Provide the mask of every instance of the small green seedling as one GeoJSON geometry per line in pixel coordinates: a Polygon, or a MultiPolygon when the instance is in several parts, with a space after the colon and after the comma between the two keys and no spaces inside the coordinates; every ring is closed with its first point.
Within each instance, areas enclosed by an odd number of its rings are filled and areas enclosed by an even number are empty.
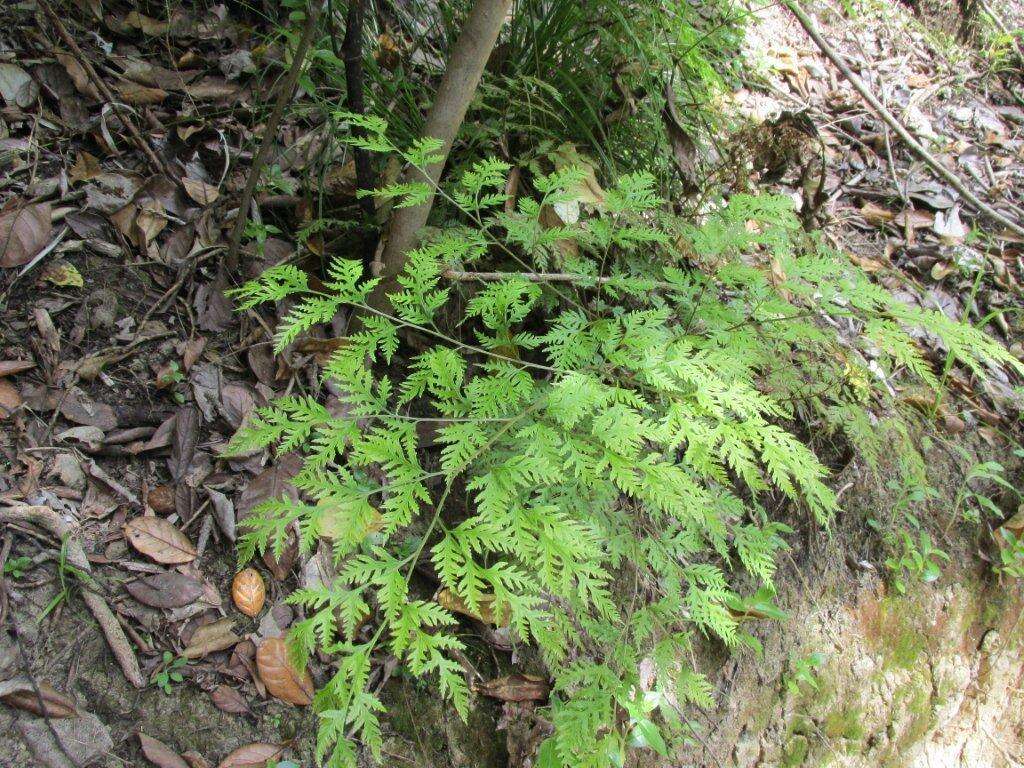
{"type": "Polygon", "coordinates": [[[26,556],[9,559],[4,565],[3,570],[3,576],[9,576],[15,579],[21,579],[27,571],[33,567],[32,559],[26,556]]]}
{"type": "Polygon", "coordinates": [[[825,655],[820,652],[814,652],[804,657],[795,659],[793,663],[793,673],[785,681],[786,686],[790,693],[797,696],[801,691],[801,686],[804,685],[815,691],[819,690],[820,685],[817,675],[817,671],[826,661],[825,655]]]}
{"type": "Polygon", "coordinates": [[[162,658],[162,662],[160,666],[153,675],[152,682],[165,693],[169,695],[172,691],[172,684],[182,682],[184,678],[180,670],[187,665],[187,659],[180,657],[176,657],[169,651],[164,651],[162,658]]]}

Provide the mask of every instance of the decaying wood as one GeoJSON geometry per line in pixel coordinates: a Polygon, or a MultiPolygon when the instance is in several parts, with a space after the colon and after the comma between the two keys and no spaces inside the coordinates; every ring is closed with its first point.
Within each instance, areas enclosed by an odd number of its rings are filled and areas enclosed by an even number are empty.
{"type": "MultiPolygon", "coordinates": [[[[62,541],[66,541],[68,562],[83,573],[91,574],[91,566],[80,544],[75,537],[76,527],[65,521],[51,508],[44,506],[17,505],[0,509],[0,523],[28,523],[43,528],[62,541]]],[[[84,601],[99,625],[114,655],[130,683],[137,688],[145,687],[146,683],[132,648],[114,614],[104,599],[87,585],[83,583],[81,592],[84,601]]]]}
{"type": "MultiPolygon", "coordinates": [[[[423,171],[410,167],[403,176],[402,182],[427,182],[432,188],[436,187],[449,154],[511,5],[511,0],[476,0],[451,52],[447,68],[426,119],[423,135],[440,140],[442,145],[438,153],[442,161],[429,165],[423,171]]],[[[395,290],[397,275],[403,270],[408,252],[415,247],[421,231],[426,224],[434,201],[433,189],[427,200],[420,205],[396,210],[390,220],[380,260],[374,264],[374,273],[382,278],[370,298],[370,305],[378,309],[386,309],[388,305],[386,294],[395,290]]]]}
{"type": "Polygon", "coordinates": [[[922,145],[917,141],[903,125],[879,100],[859,76],[855,74],[835,50],[821,34],[811,19],[795,0],[784,0],[787,7],[793,14],[817,46],[879,116],[929,168],[958,192],[964,200],[985,216],[1007,228],[1017,236],[1024,237],[1024,226],[1010,219],[979,198],[953,173],[944,166],[922,145]]]}

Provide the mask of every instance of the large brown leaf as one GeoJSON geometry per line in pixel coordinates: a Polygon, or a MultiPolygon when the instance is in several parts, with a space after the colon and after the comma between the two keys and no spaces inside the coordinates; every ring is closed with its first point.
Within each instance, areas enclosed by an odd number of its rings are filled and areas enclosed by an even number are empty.
{"type": "Polygon", "coordinates": [[[168,572],[150,575],[126,584],[127,591],[138,601],[153,607],[171,609],[191,604],[201,596],[204,590],[201,582],[191,577],[174,572],[168,572]]]}
{"type": "Polygon", "coordinates": [[[139,732],[138,737],[143,754],[149,761],[160,768],[189,768],[189,764],[177,753],[161,741],[139,732]]]}
{"type": "Polygon", "coordinates": [[[238,748],[233,751],[218,764],[218,768],[263,768],[268,761],[275,760],[283,753],[284,748],[278,745],[266,743],[252,743],[238,748]]]}
{"type": "Polygon", "coordinates": [[[474,691],[488,697],[510,702],[537,701],[546,700],[550,693],[550,686],[544,678],[531,675],[519,674],[513,674],[474,685],[474,691]]]}
{"type": "Polygon", "coordinates": [[[42,203],[23,205],[17,202],[11,209],[0,214],[0,267],[9,268],[20,266],[30,262],[48,243],[52,234],[51,213],[50,203],[42,203]]]}
{"type": "Polygon", "coordinates": [[[125,524],[124,533],[129,543],[141,553],[162,564],[182,564],[190,562],[196,558],[196,549],[186,536],[165,519],[157,517],[138,517],[125,524]]]}
{"type": "Polygon", "coordinates": [[[280,638],[270,638],[257,648],[257,669],[260,677],[269,693],[280,700],[299,706],[308,706],[312,701],[314,689],[308,670],[297,671],[289,659],[285,641],[280,638]]]}

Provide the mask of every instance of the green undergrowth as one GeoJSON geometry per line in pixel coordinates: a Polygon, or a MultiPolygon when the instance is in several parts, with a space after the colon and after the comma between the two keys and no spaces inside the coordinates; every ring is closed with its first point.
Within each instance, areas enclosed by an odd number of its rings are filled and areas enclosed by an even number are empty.
{"type": "MultiPolygon", "coordinates": [[[[894,384],[916,382],[938,389],[940,380],[909,334],[921,329],[940,338],[956,362],[982,378],[992,366],[1021,366],[982,331],[899,301],[800,224],[787,197],[736,195],[696,222],[676,217],[658,194],[651,173],[626,174],[602,189],[589,168],[571,164],[549,175],[525,173],[516,200],[507,200],[509,165],[494,158],[482,160],[440,191],[452,212],[426,243],[412,252],[386,313],[368,304],[377,280],[364,278],[360,262],[336,258],[317,282],[292,264],[276,265],[234,293],[241,307],[291,301],[274,343],[278,351],[346,309],[360,320],[323,369],[341,395],[341,407],[330,410],[311,396],[281,397],[235,435],[230,450],[243,454],[266,446],[303,455],[299,501],[284,497],[260,504],[240,540],[242,562],[267,549],[280,553],[294,529],[303,553],[329,541],[339,576],[330,584],[297,590],[288,598],[305,612],[290,634],[298,662],[320,649],[337,670],[316,694],[319,757],[332,767],[356,765],[358,740],[380,761],[382,703],[369,684],[373,660],[390,653],[411,676],[426,678],[464,719],[473,705],[462,667],[460,614],[474,616],[508,633],[515,645],[535,647],[554,687],[542,712],[555,728],[538,752],[538,766],[620,766],[631,748],[667,755],[694,735],[687,708],[712,704],[714,688],[691,664],[690,649],[697,635],[715,638],[732,651],[760,652],[750,622],[784,616],[772,602],[776,562],[795,519],[826,527],[839,509],[823,459],[812,449],[808,424],[844,443],[871,465],[880,461],[893,433],[908,433],[891,393],[894,384]],[[453,282],[450,270],[485,272],[478,282],[453,282]],[[423,570],[435,576],[437,585],[423,585],[423,570]],[[558,209],[557,227],[544,214],[558,209]]],[[[365,133],[348,141],[420,168],[432,160],[436,141],[396,147],[383,120],[339,114],[336,119],[365,133]]],[[[412,184],[383,187],[375,193],[401,206],[423,199],[428,188],[412,184]]]]}

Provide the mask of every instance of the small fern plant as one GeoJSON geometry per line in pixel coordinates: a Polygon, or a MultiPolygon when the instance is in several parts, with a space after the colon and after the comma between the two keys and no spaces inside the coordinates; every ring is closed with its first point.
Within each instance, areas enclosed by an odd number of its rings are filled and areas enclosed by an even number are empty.
{"type": "MultiPolygon", "coordinates": [[[[329,541],[337,574],[332,584],[296,590],[289,599],[306,611],[290,634],[299,661],[318,649],[333,659],[336,671],[314,698],[320,718],[317,757],[334,768],[355,766],[358,740],[379,760],[383,703],[367,685],[375,656],[391,653],[413,675],[429,677],[464,719],[471,705],[456,632],[463,613],[504,629],[519,646],[534,648],[553,685],[544,713],[555,729],[540,748],[539,766],[621,766],[630,747],[669,753],[688,738],[687,707],[712,704],[712,685],[692,666],[688,652],[697,636],[713,637],[731,648],[758,645],[749,622],[782,614],[771,602],[776,559],[791,528],[766,510],[782,509],[792,523],[803,509],[824,526],[837,509],[824,464],[808,445],[803,424],[843,433],[869,460],[881,453],[879,430],[902,423],[890,386],[903,377],[939,385],[910,333],[922,329],[941,337],[953,357],[982,376],[987,366],[1016,364],[1000,345],[973,328],[900,302],[838,254],[804,233],[787,198],[736,196],[696,225],[669,215],[647,174],[626,175],[602,193],[593,213],[552,226],[545,212],[573,207],[589,175],[578,166],[531,178],[532,194],[506,201],[508,165],[490,158],[477,164],[442,195],[442,227],[409,257],[386,313],[368,303],[378,279],[365,279],[359,261],[335,259],[318,282],[292,264],[276,265],[235,292],[241,308],[287,300],[293,303],[276,333],[277,352],[347,307],[361,320],[323,368],[344,406],[330,410],[312,397],[286,396],[258,413],[231,441],[230,452],[244,453],[267,446],[303,455],[298,501],[286,496],[260,505],[240,541],[242,561],[268,549],[279,554],[294,530],[305,553],[329,541]],[[452,279],[479,268],[473,283],[452,279]]],[[[406,150],[392,145],[382,119],[342,116],[363,129],[351,142],[422,168],[438,146],[428,139],[406,150]]],[[[422,201],[430,188],[413,182],[373,192],[400,205],[422,201]]]]}

